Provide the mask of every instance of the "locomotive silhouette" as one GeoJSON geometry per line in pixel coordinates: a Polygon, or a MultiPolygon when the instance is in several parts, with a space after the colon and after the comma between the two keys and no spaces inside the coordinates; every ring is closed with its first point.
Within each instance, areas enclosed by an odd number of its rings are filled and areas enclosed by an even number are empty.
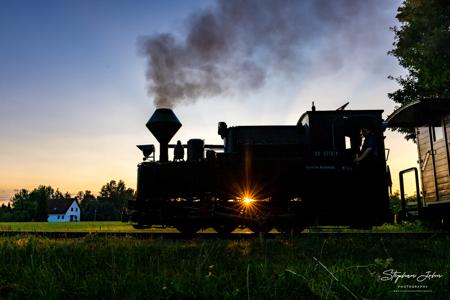
{"type": "Polygon", "coordinates": [[[168,143],[182,125],[171,109],[161,108],[155,111],[146,125],[160,144],[159,161],[155,160],[155,145],[137,145],[144,155],[144,161],[138,165],[137,195],[136,200],[129,202],[128,207],[131,222],[135,228],[147,228],[153,225],[172,226],[184,234],[192,234],[203,228],[212,228],[220,234],[228,234],[240,226],[249,228],[256,233],[265,233],[274,228],[282,232],[301,232],[306,226],[319,225],[339,225],[366,228],[384,223],[393,217],[389,208],[388,179],[384,149],[382,110],[350,110],[316,111],[314,105],[311,111],[304,112],[296,125],[240,126],[229,127],[223,122],[218,123],[218,133],[224,141],[223,145],[208,145],[201,139],[190,139],[185,145],[168,143]],[[368,164],[354,162],[360,151],[362,140],[360,133],[361,128],[371,128],[379,154],[368,164]],[[168,148],[174,148],[179,158],[169,161],[168,148]],[[183,157],[183,149],[187,149],[187,157],[183,157]]]}

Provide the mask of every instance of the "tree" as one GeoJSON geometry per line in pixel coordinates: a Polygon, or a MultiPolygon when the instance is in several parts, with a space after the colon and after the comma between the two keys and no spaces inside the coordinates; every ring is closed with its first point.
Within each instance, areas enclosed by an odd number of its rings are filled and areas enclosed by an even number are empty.
{"type": "Polygon", "coordinates": [[[55,193],[54,189],[50,186],[44,186],[42,185],[37,188],[33,190],[30,194],[31,201],[35,202],[36,204],[36,209],[34,213],[34,220],[36,221],[43,222],[47,221],[48,217],[48,210],[47,212],[48,205],[48,201],[49,199],[54,197],[55,193]]]}
{"type": "MultiPolygon", "coordinates": [[[[397,58],[400,65],[408,71],[408,75],[395,78],[389,77],[395,80],[402,86],[398,90],[388,94],[389,98],[398,103],[404,105],[416,100],[429,97],[440,97],[445,98],[450,97],[450,0],[405,0],[398,9],[397,18],[402,26],[391,28],[395,34],[394,48],[389,53],[397,58]]],[[[414,133],[410,131],[399,130],[407,134],[406,139],[414,138],[414,133]]]]}
{"type": "Polygon", "coordinates": [[[121,180],[119,181],[111,180],[102,186],[98,197],[95,197],[90,191],[80,192],[76,195],[80,201],[81,217],[83,221],[107,221],[120,220],[123,208],[126,207],[129,200],[135,197],[133,189],[126,187],[125,183],[121,180]]]}
{"type": "Polygon", "coordinates": [[[3,203],[0,209],[0,221],[4,222],[13,221],[13,220],[10,203],[8,201],[8,204],[6,205],[3,203]]]}
{"type": "Polygon", "coordinates": [[[47,212],[48,200],[52,197],[54,200],[56,194],[54,190],[51,186],[47,186],[41,185],[33,190],[32,192],[29,192],[25,189],[20,190],[15,194],[11,200],[12,204],[11,215],[11,219],[14,221],[21,221],[25,222],[30,221],[47,221],[48,216],[47,212]]]}
{"type": "Polygon", "coordinates": [[[35,213],[36,207],[36,203],[31,200],[30,194],[27,189],[22,189],[16,193],[11,200],[13,207],[13,221],[31,221],[35,213]]]}
{"type": "Polygon", "coordinates": [[[102,212],[101,216],[103,216],[103,211],[105,211],[104,217],[112,218],[107,220],[120,220],[123,208],[127,206],[128,201],[135,198],[134,190],[126,187],[124,182],[120,179],[118,183],[114,180],[111,180],[110,182],[104,185],[101,189],[99,197],[97,198],[102,212]]]}
{"type": "Polygon", "coordinates": [[[82,221],[93,221],[97,220],[96,213],[97,215],[98,207],[98,203],[96,198],[92,193],[91,191],[87,190],[84,192],[80,191],[77,196],[80,202],[81,218],[82,221]]]}

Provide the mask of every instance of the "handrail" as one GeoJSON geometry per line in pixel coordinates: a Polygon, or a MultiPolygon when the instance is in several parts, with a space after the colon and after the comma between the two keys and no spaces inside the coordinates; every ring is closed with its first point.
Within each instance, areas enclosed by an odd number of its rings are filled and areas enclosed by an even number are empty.
{"type": "Polygon", "coordinates": [[[417,207],[419,215],[422,207],[419,185],[418,176],[418,171],[416,167],[413,167],[406,169],[399,172],[400,190],[400,191],[402,210],[401,212],[405,217],[407,213],[406,208],[406,202],[404,188],[404,177],[403,179],[404,174],[414,171],[416,188],[417,202],[417,207]]]}

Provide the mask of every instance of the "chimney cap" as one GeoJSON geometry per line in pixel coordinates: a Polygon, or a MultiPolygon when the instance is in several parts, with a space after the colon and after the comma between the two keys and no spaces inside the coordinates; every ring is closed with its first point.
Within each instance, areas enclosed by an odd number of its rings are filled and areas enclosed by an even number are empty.
{"type": "Polygon", "coordinates": [[[168,143],[182,125],[172,110],[168,108],[160,108],[155,110],[155,111],[146,124],[146,126],[155,137],[160,143],[168,143]]]}

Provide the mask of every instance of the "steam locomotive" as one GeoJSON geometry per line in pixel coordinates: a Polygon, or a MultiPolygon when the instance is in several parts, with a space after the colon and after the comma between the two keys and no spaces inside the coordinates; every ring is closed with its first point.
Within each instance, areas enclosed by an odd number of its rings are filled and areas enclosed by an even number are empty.
{"type": "Polygon", "coordinates": [[[211,227],[220,234],[228,234],[240,226],[249,228],[256,233],[265,233],[274,228],[282,232],[302,231],[305,227],[315,225],[341,225],[365,228],[381,224],[390,220],[392,216],[389,206],[388,186],[381,110],[352,110],[318,111],[314,108],[304,113],[296,125],[286,126],[275,125],[265,126],[228,126],[223,122],[218,123],[218,133],[224,141],[223,145],[208,145],[201,139],[190,139],[185,145],[168,143],[182,125],[171,109],[160,108],[155,111],[146,125],[160,144],[159,161],[155,160],[155,145],[137,145],[144,155],[144,161],[138,165],[137,198],[127,204],[131,221],[135,228],[147,228],[153,225],[172,226],[185,234],[192,234],[202,229],[211,227]],[[379,154],[368,164],[357,164],[353,161],[359,152],[362,142],[360,128],[371,128],[379,154]],[[168,148],[176,148],[179,153],[187,149],[187,156],[169,161],[168,148]]]}

